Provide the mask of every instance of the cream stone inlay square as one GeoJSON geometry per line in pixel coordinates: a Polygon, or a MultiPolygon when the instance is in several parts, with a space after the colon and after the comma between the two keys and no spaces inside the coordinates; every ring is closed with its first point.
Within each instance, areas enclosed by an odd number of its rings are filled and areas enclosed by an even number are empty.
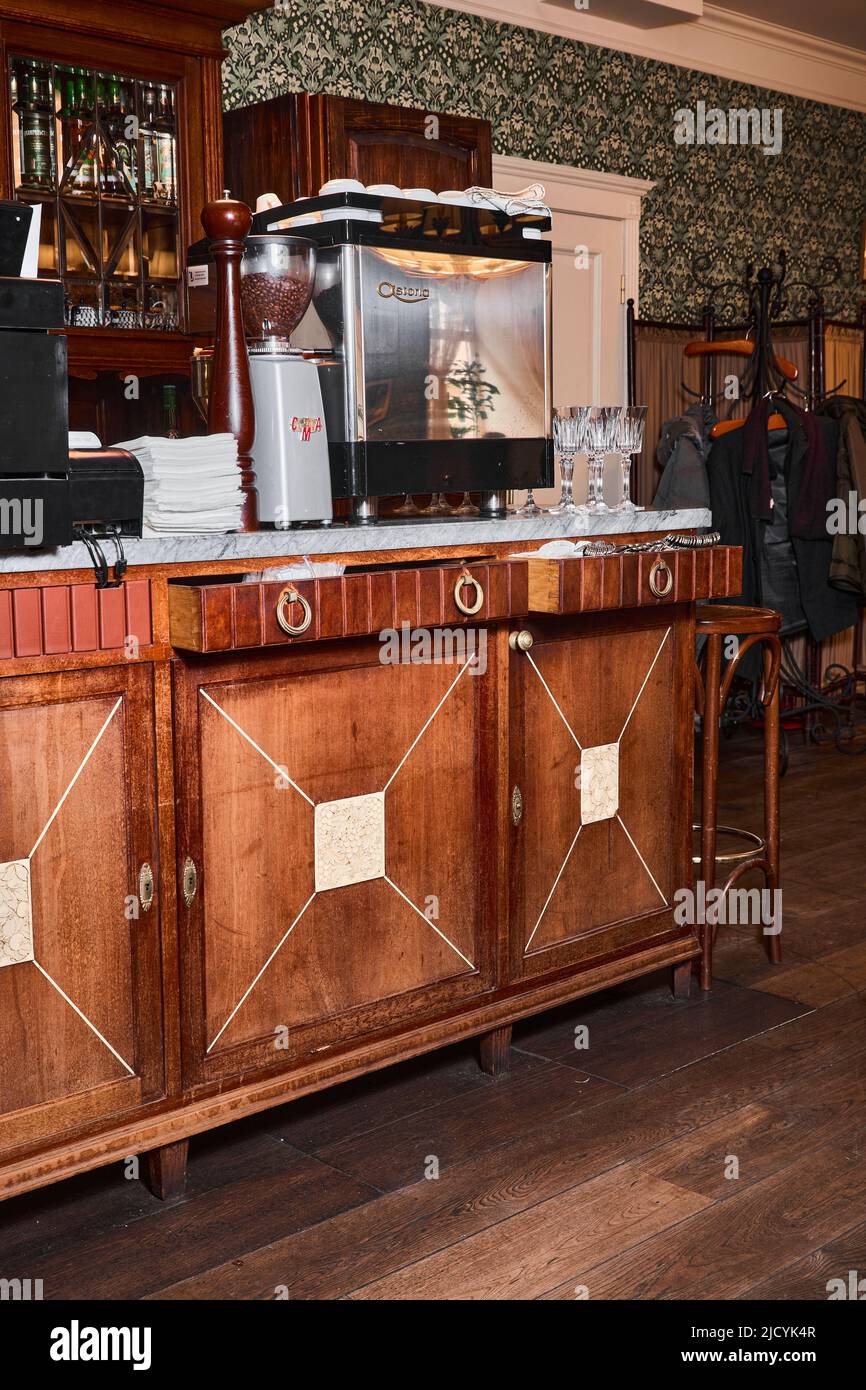
{"type": "Polygon", "coordinates": [[[32,927],[30,873],[29,861],[18,860],[0,864],[0,967],[32,961],[34,957],[32,927]]]}
{"type": "Polygon", "coordinates": [[[581,757],[581,820],[585,825],[610,819],[617,813],[619,806],[619,743],[613,743],[583,749],[581,757]]]}
{"type": "Polygon", "coordinates": [[[319,892],[383,877],[385,873],[385,844],[384,791],[317,804],[315,808],[315,889],[319,892]]]}

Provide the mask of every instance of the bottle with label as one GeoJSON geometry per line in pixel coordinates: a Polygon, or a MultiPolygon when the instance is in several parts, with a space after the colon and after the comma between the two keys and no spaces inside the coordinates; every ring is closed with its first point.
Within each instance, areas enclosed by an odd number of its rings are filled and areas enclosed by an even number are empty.
{"type": "Polygon", "coordinates": [[[163,84],[159,90],[156,130],[157,178],[161,199],[172,203],[175,199],[174,115],[172,90],[163,84]]]}
{"type": "Polygon", "coordinates": [[[135,142],[131,135],[135,125],[128,120],[131,115],[127,88],[119,79],[113,78],[109,88],[109,112],[108,129],[124,175],[133,194],[136,188],[136,149],[135,142]]]}
{"type": "Polygon", "coordinates": [[[179,433],[177,419],[177,390],[175,386],[170,384],[163,387],[163,406],[164,438],[179,439],[179,433]]]}
{"type": "Polygon", "coordinates": [[[153,199],[157,196],[158,168],[156,117],[156,93],[154,87],[150,86],[143,90],[143,117],[140,125],[141,151],[141,193],[144,198],[153,199]]]}
{"type": "Polygon", "coordinates": [[[76,97],[75,72],[72,68],[62,76],[62,103],[60,111],[62,138],[62,154],[65,169],[73,168],[81,141],[81,130],[77,112],[76,97]]]}
{"type": "Polygon", "coordinates": [[[77,153],[78,163],[72,182],[73,192],[92,195],[96,189],[96,171],[95,132],[91,130],[92,113],[91,86],[88,73],[83,69],[78,69],[76,73],[75,88],[75,104],[79,136],[79,145],[77,153]]]}
{"type": "Polygon", "coordinates": [[[53,156],[52,128],[54,116],[52,87],[50,69],[45,65],[29,59],[23,66],[18,78],[15,108],[19,119],[21,162],[21,183],[24,188],[41,189],[51,187],[53,182],[53,156]]]}

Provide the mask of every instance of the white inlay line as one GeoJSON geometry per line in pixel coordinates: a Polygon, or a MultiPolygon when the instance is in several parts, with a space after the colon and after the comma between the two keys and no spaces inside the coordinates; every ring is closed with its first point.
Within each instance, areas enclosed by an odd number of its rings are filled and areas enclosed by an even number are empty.
{"type": "Polygon", "coordinates": [[[228,713],[210,696],[202,686],[200,693],[267,763],[288,782],[312,807],[316,804],[289,776],[285,767],[276,763],[228,713]]]}
{"type": "Polygon", "coordinates": [[[648,866],[644,858],[640,852],[618,812],[616,813],[616,819],[620,824],[642,865],[657,891],[664,905],[669,906],[668,902],[654,876],[648,866]]]}
{"type": "Polygon", "coordinates": [[[524,948],[524,955],[528,952],[534,937],[537,932],[548,906],[552,899],[579,837],[584,826],[581,822],[576,833],[544,904],[531,934],[524,948]]]}
{"type": "Polygon", "coordinates": [[[135,1072],[90,1020],[35,958],[32,962],[51,985],[101,1042],[121,1064],[130,1075],[134,1076],[135,1072]]]}
{"type": "Polygon", "coordinates": [[[234,1018],[256,985],[262,977],[304,914],[316,895],[315,890],[311,895],[272,952],[208,1047],[207,1054],[211,1051],[234,1018]]]}
{"type": "Polygon", "coordinates": [[[462,665],[458,673],[423,726],[383,788],[383,793],[387,791],[432,722],[467,669],[477,662],[477,657],[474,655],[462,665]]]}
{"type": "Polygon", "coordinates": [[[622,739],[628,725],[650,678],[664,646],[672,630],[670,626],[666,631],[646,675],[629,713],[617,740],[618,744],[622,739]]]}
{"type": "Polygon", "coordinates": [[[72,790],[99,743],[114,716],[121,705],[123,697],[119,696],[116,702],[90,746],[87,752],[37,839],[27,858],[31,860],[72,790]]]}
{"type": "Polygon", "coordinates": [[[386,874],[383,878],[394,890],[440,937],[467,965],[471,970],[475,970],[475,966],[463,953],[456,944],[449,939],[436,925],[433,921],[422,912],[411,900],[386,874]]]}
{"type": "Polygon", "coordinates": [[[557,711],[562,721],[572,738],[578,748],[582,751],[582,746],[580,742],[572,729],[561,708],[552,693],[529,651],[526,651],[525,654],[557,711]]]}

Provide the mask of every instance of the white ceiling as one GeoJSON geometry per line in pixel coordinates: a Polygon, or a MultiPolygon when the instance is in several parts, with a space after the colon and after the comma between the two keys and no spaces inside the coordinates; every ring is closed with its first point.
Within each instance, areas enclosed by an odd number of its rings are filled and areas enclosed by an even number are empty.
{"type": "Polygon", "coordinates": [[[763,20],[790,30],[799,31],[862,51],[866,51],[866,0],[722,0],[718,7],[757,20],[763,20]]]}

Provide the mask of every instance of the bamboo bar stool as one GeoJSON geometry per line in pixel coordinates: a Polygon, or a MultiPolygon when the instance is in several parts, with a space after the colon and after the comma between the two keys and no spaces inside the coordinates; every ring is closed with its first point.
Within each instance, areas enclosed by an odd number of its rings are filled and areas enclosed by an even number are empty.
{"type": "MultiPolygon", "coordinates": [[[[760,870],[771,893],[779,884],[779,754],[780,732],[779,679],[781,659],[780,614],[770,609],[706,603],[697,605],[696,634],[706,636],[704,670],[696,663],[696,707],[703,720],[701,824],[692,828],[701,832],[701,848],[692,861],[699,866],[707,894],[715,887],[716,863],[734,863],[722,889],[725,894],[750,870],[760,870]],[[719,728],[721,714],[743,657],[754,646],[762,646],[763,672],[760,700],[764,710],[764,837],[742,829],[717,825],[719,728]],[[749,848],[716,857],[716,845],[718,831],[748,842],[749,848]],[[723,640],[739,634],[739,646],[722,671],[723,640]]],[[[701,946],[700,983],[703,990],[711,989],[713,948],[718,924],[716,913],[707,913],[700,929],[701,946]]],[[[777,965],[782,960],[779,933],[768,935],[768,958],[777,965]]]]}

